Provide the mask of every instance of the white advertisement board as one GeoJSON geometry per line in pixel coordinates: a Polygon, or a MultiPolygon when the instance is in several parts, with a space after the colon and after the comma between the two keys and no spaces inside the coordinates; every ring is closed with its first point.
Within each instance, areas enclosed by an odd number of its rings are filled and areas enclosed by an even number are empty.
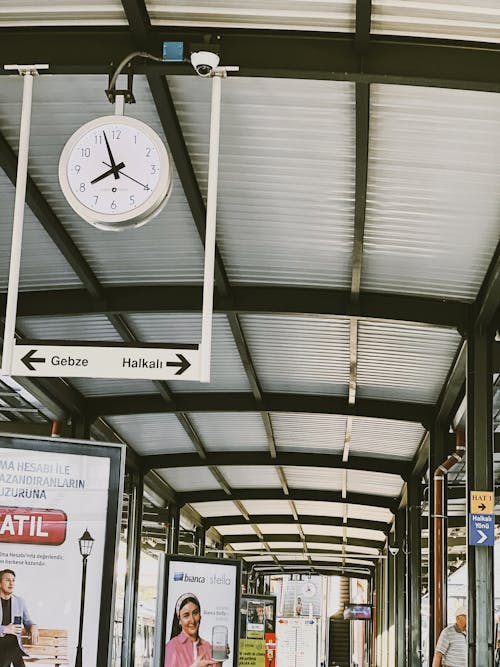
{"type": "Polygon", "coordinates": [[[240,561],[203,559],[180,556],[171,556],[166,558],[164,580],[165,604],[163,630],[164,634],[161,663],[165,667],[191,667],[195,661],[213,660],[217,667],[236,667],[238,663],[238,626],[240,579],[240,561]]]}
{"type": "MultiPolygon", "coordinates": [[[[0,437],[0,597],[11,600],[11,624],[19,613],[18,625],[24,625],[20,648],[33,658],[49,657],[53,653],[62,655],[69,664],[84,667],[107,664],[113,585],[113,569],[123,477],[123,447],[53,439],[0,437]],[[29,633],[31,624],[37,627],[29,633]]],[[[8,624],[0,617],[0,661],[10,650],[8,624]]]]}
{"type": "Polygon", "coordinates": [[[277,667],[315,667],[318,662],[318,624],[316,619],[294,618],[279,618],[276,625],[277,655],[277,667]]]}

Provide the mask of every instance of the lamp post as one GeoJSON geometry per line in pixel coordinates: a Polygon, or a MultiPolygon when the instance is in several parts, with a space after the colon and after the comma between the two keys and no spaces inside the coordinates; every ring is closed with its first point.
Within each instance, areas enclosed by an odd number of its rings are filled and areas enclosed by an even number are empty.
{"type": "Polygon", "coordinates": [[[87,528],[78,541],[83,563],[82,564],[82,578],[81,589],[80,612],[79,628],[77,650],[76,654],[75,667],[82,667],[82,641],[85,597],[86,581],[87,565],[87,557],[91,554],[94,542],[94,541],[87,528]]]}

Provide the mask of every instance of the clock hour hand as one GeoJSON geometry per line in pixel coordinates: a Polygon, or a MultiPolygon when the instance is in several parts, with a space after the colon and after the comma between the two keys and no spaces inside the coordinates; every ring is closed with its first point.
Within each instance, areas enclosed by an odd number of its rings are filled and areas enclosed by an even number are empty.
{"type": "MultiPolygon", "coordinates": [[[[140,182],[134,178],[123,172],[120,172],[120,175],[125,177],[133,181],[144,188],[145,190],[149,190],[150,189],[148,184],[144,184],[140,182]]],[[[103,162],[106,166],[110,166],[107,162],[103,161],[103,162]]],[[[112,172],[109,170],[108,174],[112,172]]]]}
{"type": "Polygon", "coordinates": [[[102,174],[92,180],[90,183],[94,184],[113,174],[114,174],[116,179],[119,176],[120,170],[124,168],[125,164],[121,162],[117,165],[115,165],[102,174]]]}
{"type": "Polygon", "coordinates": [[[118,179],[120,176],[119,169],[116,164],[110,148],[110,146],[105,132],[103,129],[103,134],[107,150],[111,164],[111,173],[113,173],[115,179],[118,179]]]}

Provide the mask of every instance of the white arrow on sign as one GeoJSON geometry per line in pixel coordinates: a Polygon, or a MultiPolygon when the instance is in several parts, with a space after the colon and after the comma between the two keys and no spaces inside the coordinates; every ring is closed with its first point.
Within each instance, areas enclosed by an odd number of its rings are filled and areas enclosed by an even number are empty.
{"type": "Polygon", "coordinates": [[[480,536],[480,538],[477,542],[477,544],[481,544],[489,537],[481,530],[479,530],[477,531],[480,536]]]}
{"type": "Polygon", "coordinates": [[[140,347],[65,345],[30,345],[14,344],[12,376],[64,377],[117,378],[165,380],[178,379],[195,381],[199,379],[199,350],[197,345],[193,346],[166,348],[140,347]]]}

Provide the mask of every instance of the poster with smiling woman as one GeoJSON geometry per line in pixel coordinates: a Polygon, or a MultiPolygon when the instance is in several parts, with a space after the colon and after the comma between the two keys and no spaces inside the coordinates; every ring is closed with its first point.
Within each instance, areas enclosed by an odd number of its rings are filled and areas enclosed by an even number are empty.
{"type": "Polygon", "coordinates": [[[238,618],[240,582],[240,561],[224,559],[215,560],[180,556],[170,556],[165,558],[164,575],[164,600],[162,604],[164,612],[163,633],[161,644],[161,659],[157,663],[158,667],[236,667],[238,652],[238,618]]]}

